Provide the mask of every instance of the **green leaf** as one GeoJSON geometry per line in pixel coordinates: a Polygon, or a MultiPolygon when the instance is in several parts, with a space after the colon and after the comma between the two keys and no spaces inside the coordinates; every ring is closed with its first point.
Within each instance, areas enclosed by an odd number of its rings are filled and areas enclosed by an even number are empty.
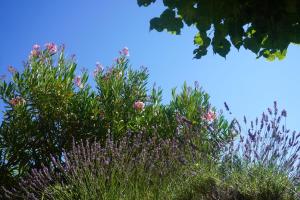
{"type": "Polygon", "coordinates": [[[150,24],[150,30],[156,29],[159,33],[165,29],[169,32],[175,33],[176,34],[180,34],[180,31],[182,27],[183,29],[183,24],[182,20],[178,17],[176,17],[176,15],[175,11],[170,9],[166,9],[161,15],[160,17],[151,19],[150,24]]]}
{"type": "MultiPolygon", "coordinates": [[[[263,49],[268,49],[274,52],[278,51],[282,52],[292,43],[300,44],[300,29],[299,18],[295,11],[300,9],[300,4],[297,4],[297,0],[289,0],[283,3],[280,1],[272,2],[272,4],[267,4],[263,1],[256,0],[251,3],[248,1],[239,1],[233,0],[228,2],[224,1],[184,0],[163,0],[163,5],[167,8],[158,18],[153,18],[150,23],[150,30],[155,29],[162,32],[165,29],[173,34],[179,34],[184,23],[188,26],[195,26],[200,33],[208,32],[220,35],[214,41],[215,46],[213,46],[214,52],[224,56],[227,54],[230,49],[227,40],[229,35],[230,44],[238,49],[243,46],[245,48],[257,54],[263,49]]],[[[195,57],[199,58],[206,54],[207,48],[200,48],[194,51],[195,57]]],[[[143,4],[148,5],[154,2],[153,0],[138,0],[139,5],[143,4]]],[[[197,34],[194,38],[195,45],[202,46],[201,40],[197,34]]],[[[278,55],[279,60],[284,58],[283,54],[278,55]]],[[[200,36],[204,40],[202,35],[200,36]]]]}
{"type": "Polygon", "coordinates": [[[199,59],[204,56],[207,55],[207,49],[202,47],[200,47],[198,48],[193,51],[194,55],[194,58],[199,59]]]}
{"type": "Polygon", "coordinates": [[[203,56],[205,56],[206,55],[208,51],[207,50],[208,47],[211,43],[211,39],[207,36],[206,32],[201,32],[203,33],[198,33],[195,37],[199,44],[201,44],[198,48],[193,51],[194,55],[194,58],[199,59],[203,56]],[[200,35],[200,39],[199,37],[200,35]]]}
{"type": "Polygon", "coordinates": [[[195,37],[194,38],[194,44],[197,45],[202,46],[204,42],[203,41],[202,37],[201,37],[200,33],[197,33],[195,37]]]}
{"type": "Polygon", "coordinates": [[[286,57],[287,49],[286,49],[282,51],[277,51],[275,54],[278,59],[281,60],[282,60],[286,57]]]}
{"type": "Polygon", "coordinates": [[[236,47],[239,51],[240,48],[243,44],[244,29],[240,26],[236,24],[230,23],[229,23],[228,28],[229,30],[229,34],[231,42],[235,48],[236,47]]]}
{"type": "Polygon", "coordinates": [[[244,46],[245,48],[250,50],[256,54],[258,53],[261,47],[260,42],[257,41],[256,38],[246,38],[244,41],[244,46]]]}
{"type": "Polygon", "coordinates": [[[146,7],[150,5],[150,4],[155,2],[157,0],[137,0],[138,5],[141,6],[145,6],[146,7]]]}
{"type": "Polygon", "coordinates": [[[216,37],[216,35],[213,39],[212,44],[214,53],[216,53],[225,58],[227,57],[225,56],[229,53],[231,44],[230,43],[226,38],[220,37],[216,37]]]}

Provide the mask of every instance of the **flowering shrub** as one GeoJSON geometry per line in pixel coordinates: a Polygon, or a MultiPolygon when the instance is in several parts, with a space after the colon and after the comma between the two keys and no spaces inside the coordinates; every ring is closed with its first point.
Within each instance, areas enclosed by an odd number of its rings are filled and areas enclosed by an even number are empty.
{"type": "Polygon", "coordinates": [[[162,90],[154,85],[151,90],[147,90],[148,72],[146,68],[135,70],[130,67],[128,58],[129,54],[128,48],[124,48],[111,67],[105,69],[98,61],[92,74],[96,83],[95,91],[89,86],[87,70],[77,74],[75,59],[65,57],[64,47],[59,47],[53,43],[47,43],[44,48],[34,44],[24,70],[20,73],[11,65],[8,69],[12,76],[12,81],[0,80],[0,97],[5,105],[4,115],[0,130],[0,186],[5,186],[5,193],[9,198],[32,199],[94,199],[174,199],[197,199],[201,198],[214,199],[218,195],[224,199],[268,199],[294,199],[295,188],[299,183],[299,134],[291,133],[281,121],[287,117],[286,110],[279,113],[276,102],[273,110],[268,108],[268,114],[263,114],[263,118],[252,123],[245,136],[237,120],[229,122],[209,102],[209,95],[202,90],[197,82],[191,88],[185,83],[179,93],[172,89],[172,98],[169,104],[162,104],[162,90]],[[93,144],[78,142],[96,140],[93,144]],[[240,140],[234,140],[236,135],[240,135],[240,140]],[[203,171],[207,165],[211,168],[207,171],[203,171]],[[259,180],[263,183],[260,189],[259,180]],[[239,187],[244,183],[246,187],[239,187]]]}
{"type": "Polygon", "coordinates": [[[186,141],[186,137],[190,134],[198,134],[202,142],[198,146],[205,152],[210,152],[209,154],[216,158],[218,157],[222,150],[229,142],[233,140],[236,135],[236,133],[234,129],[235,121],[229,123],[220,112],[218,116],[217,116],[215,108],[212,108],[209,102],[209,95],[201,90],[196,82],[194,88],[189,87],[184,83],[181,94],[176,94],[175,88],[172,92],[173,99],[170,103],[170,107],[172,111],[176,113],[176,119],[178,124],[188,124],[188,126],[183,126],[177,125],[177,132],[179,136],[183,136],[186,141]]]}
{"type": "Polygon", "coordinates": [[[0,184],[6,184],[7,177],[21,177],[33,168],[39,168],[43,165],[49,166],[51,162],[51,155],[55,156],[62,160],[63,149],[69,150],[72,146],[70,141],[91,138],[103,139],[109,134],[116,140],[123,137],[127,132],[137,133],[141,131],[150,136],[154,134],[164,138],[171,138],[176,137],[182,140],[187,140],[197,146],[206,157],[217,156],[221,151],[225,144],[232,139],[233,133],[229,123],[225,120],[221,113],[217,115],[215,109],[209,105],[209,96],[202,89],[195,85],[193,89],[184,85],[181,93],[177,94],[173,90],[173,98],[169,105],[162,105],[162,90],[154,86],[151,91],[147,91],[148,72],[145,67],[134,71],[129,65],[129,51],[127,47],[122,50],[112,67],[104,69],[99,62],[93,72],[96,83],[96,92],[88,84],[88,73],[77,74],[75,59],[65,57],[64,47],[58,47],[53,43],[47,43],[44,49],[38,45],[34,45],[23,72],[19,72],[13,67],[9,67],[12,77],[12,82],[0,81],[0,96],[5,105],[5,111],[0,130],[0,146],[2,159],[0,164],[0,168],[3,173],[0,184]],[[191,140],[191,135],[198,135],[201,139],[197,143],[191,140]]]}
{"type": "MultiPolygon", "coordinates": [[[[50,154],[56,155],[60,155],[63,148],[70,149],[73,138],[79,139],[86,138],[91,132],[94,135],[100,134],[101,120],[99,116],[98,103],[94,94],[87,85],[79,90],[77,90],[73,82],[75,75],[76,64],[73,60],[65,58],[63,47],[58,51],[56,45],[48,43],[43,51],[38,45],[34,45],[29,61],[25,65],[24,72],[17,72],[13,67],[8,68],[12,73],[12,81],[7,83],[6,81],[0,82],[0,96],[5,105],[5,111],[0,130],[0,142],[1,156],[5,156],[0,164],[1,174],[0,182],[3,183],[10,176],[20,176],[32,168],[40,168],[43,162],[46,166],[50,161],[50,154]]],[[[85,84],[87,80],[87,75],[85,72],[82,76],[81,82],[85,84]]]]}

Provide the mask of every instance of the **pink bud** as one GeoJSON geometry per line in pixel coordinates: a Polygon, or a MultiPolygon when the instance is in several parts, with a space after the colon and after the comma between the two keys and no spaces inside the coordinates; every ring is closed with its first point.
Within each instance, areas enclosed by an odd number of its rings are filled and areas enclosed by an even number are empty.
{"type": "Polygon", "coordinates": [[[129,56],[129,49],[126,47],[125,47],[121,50],[120,54],[121,52],[121,55],[125,56],[129,56]]]}
{"type": "Polygon", "coordinates": [[[103,66],[98,62],[96,62],[96,68],[95,68],[93,73],[94,77],[98,75],[98,73],[102,72],[103,70],[103,66]]]}
{"type": "Polygon", "coordinates": [[[12,98],[9,102],[12,106],[17,106],[23,104],[23,106],[26,102],[25,99],[24,99],[21,97],[14,97],[16,98],[12,98]]]}
{"type": "Polygon", "coordinates": [[[209,122],[211,122],[215,120],[216,118],[216,113],[215,112],[210,110],[211,111],[208,111],[205,115],[204,113],[203,119],[209,122]]]}
{"type": "Polygon", "coordinates": [[[82,89],[83,87],[83,85],[81,81],[81,77],[80,76],[76,76],[74,79],[74,82],[76,86],[82,89]]]}
{"type": "Polygon", "coordinates": [[[31,57],[38,57],[40,55],[40,51],[35,49],[33,49],[30,54],[31,57]]]}
{"type": "Polygon", "coordinates": [[[38,44],[34,44],[36,45],[33,45],[32,49],[35,50],[40,50],[40,46],[38,44]]]}

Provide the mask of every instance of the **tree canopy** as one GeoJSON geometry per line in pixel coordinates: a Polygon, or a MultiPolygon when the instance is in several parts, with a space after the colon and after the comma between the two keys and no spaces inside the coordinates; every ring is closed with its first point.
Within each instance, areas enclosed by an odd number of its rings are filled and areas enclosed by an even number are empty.
{"type": "MultiPolygon", "coordinates": [[[[213,52],[225,58],[229,52],[232,45],[237,49],[243,47],[251,51],[256,54],[258,58],[263,56],[269,60],[282,59],[285,57],[289,43],[300,44],[300,1],[296,0],[221,0],[163,0],[163,3],[166,8],[159,17],[151,18],[150,25],[150,30],[154,29],[160,32],[166,30],[174,34],[179,34],[185,23],[188,26],[195,26],[199,32],[194,36],[194,43],[197,47],[194,51],[194,57],[198,59],[206,55],[208,51],[208,47],[212,47],[213,52]]],[[[157,0],[137,0],[139,6],[148,6],[153,3],[157,0]]]]}

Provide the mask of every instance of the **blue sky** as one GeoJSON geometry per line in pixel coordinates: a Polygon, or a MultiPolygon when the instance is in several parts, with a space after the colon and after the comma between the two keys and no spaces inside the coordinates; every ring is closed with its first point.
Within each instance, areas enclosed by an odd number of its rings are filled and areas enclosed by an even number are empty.
{"type": "Polygon", "coordinates": [[[22,61],[26,60],[33,44],[37,43],[42,45],[52,41],[58,44],[66,44],[68,54],[76,54],[79,67],[84,67],[92,71],[97,60],[104,65],[110,65],[118,54],[118,50],[126,46],[130,49],[130,58],[132,66],[136,68],[142,65],[148,67],[150,74],[150,84],[156,83],[164,89],[164,103],[170,99],[171,89],[176,86],[180,88],[185,80],[191,85],[197,80],[204,89],[210,94],[212,104],[221,109],[225,100],[229,104],[234,116],[240,119],[245,115],[252,120],[259,115],[268,107],[272,106],[274,100],[277,100],[280,109],[286,108],[288,115],[287,124],[290,129],[300,130],[299,118],[300,108],[299,94],[300,66],[296,63],[300,48],[292,45],[288,50],[287,58],[282,61],[269,62],[263,59],[256,60],[255,55],[249,51],[232,49],[226,59],[214,54],[210,51],[208,55],[200,60],[193,59],[192,52],[194,48],[193,37],[196,32],[195,28],[185,27],[179,37],[163,32],[149,31],[149,20],[153,17],[158,16],[164,9],[161,4],[155,4],[147,8],[139,8],[135,0],[91,0],[87,1],[71,0],[54,0],[50,1],[30,0],[23,1],[17,0],[1,0],[0,5],[0,74],[7,74],[7,66],[12,65],[21,70],[22,66],[22,61]]]}

